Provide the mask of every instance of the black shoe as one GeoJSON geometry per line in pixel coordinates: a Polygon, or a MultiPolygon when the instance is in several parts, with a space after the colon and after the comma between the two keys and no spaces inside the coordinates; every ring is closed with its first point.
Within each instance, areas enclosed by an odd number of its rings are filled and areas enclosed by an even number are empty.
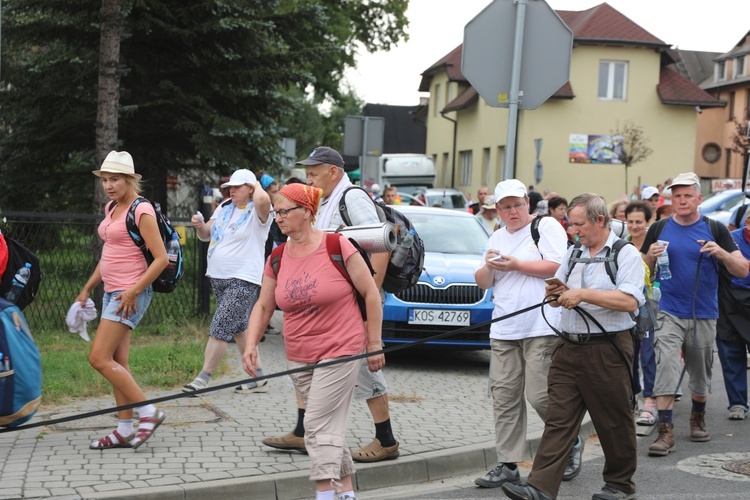
{"type": "Polygon", "coordinates": [[[490,488],[500,487],[507,482],[518,484],[520,483],[520,475],[517,466],[514,471],[509,468],[503,463],[499,463],[498,465],[483,476],[475,479],[475,484],[481,487],[490,488]]]}
{"type": "Polygon", "coordinates": [[[582,456],[584,449],[584,442],[579,434],[576,442],[570,451],[567,464],[565,470],[562,480],[565,481],[569,481],[575,478],[580,473],[582,466],[582,456]]]}
{"type": "Polygon", "coordinates": [[[502,484],[502,490],[509,499],[516,500],[553,500],[551,497],[534,487],[526,483],[517,484],[509,483],[502,484]]]}

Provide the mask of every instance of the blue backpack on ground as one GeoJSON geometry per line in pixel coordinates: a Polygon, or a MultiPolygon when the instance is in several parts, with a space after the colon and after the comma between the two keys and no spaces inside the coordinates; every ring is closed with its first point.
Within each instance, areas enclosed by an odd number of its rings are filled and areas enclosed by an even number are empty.
{"type": "MultiPolygon", "coordinates": [[[[135,216],[136,209],[139,204],[144,202],[151,203],[154,209],[159,230],[165,248],[169,248],[169,244],[172,240],[172,234],[176,232],[169,219],[162,212],[159,203],[152,203],[144,197],[139,197],[131,204],[126,217],[126,227],[134,243],[139,247],[145,258],[148,266],[152,263],[154,259],[144,240],[136,223],[135,216]]],[[[177,262],[173,271],[168,267],[164,269],[152,284],[153,291],[161,293],[169,293],[173,291],[184,274],[184,266],[182,249],[180,246],[177,256],[177,262]]],[[[107,210],[110,213],[115,207],[117,202],[111,202],[107,210]]]]}
{"type": "Polygon", "coordinates": [[[27,322],[19,308],[6,300],[0,298],[0,369],[0,427],[15,427],[28,421],[36,413],[41,401],[42,375],[40,354],[32,337],[27,322]]]}

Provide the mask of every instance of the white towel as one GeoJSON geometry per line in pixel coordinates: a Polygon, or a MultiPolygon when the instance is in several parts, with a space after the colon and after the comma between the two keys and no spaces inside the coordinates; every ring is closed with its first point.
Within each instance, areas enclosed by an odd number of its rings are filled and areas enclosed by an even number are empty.
{"type": "Polygon", "coordinates": [[[80,337],[86,341],[91,341],[87,331],[87,322],[96,319],[97,315],[98,314],[93,300],[87,298],[86,306],[82,307],[80,302],[77,301],[72,304],[66,316],[66,322],[71,333],[78,333],[80,337]]]}

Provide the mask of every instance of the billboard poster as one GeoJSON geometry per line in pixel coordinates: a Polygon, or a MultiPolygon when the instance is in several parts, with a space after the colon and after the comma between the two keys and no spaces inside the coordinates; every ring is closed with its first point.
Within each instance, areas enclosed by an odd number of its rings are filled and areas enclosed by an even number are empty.
{"type": "Polygon", "coordinates": [[[621,136],[602,135],[570,134],[569,139],[569,163],[576,163],[601,164],[621,164],[619,159],[622,145],[621,136]]]}

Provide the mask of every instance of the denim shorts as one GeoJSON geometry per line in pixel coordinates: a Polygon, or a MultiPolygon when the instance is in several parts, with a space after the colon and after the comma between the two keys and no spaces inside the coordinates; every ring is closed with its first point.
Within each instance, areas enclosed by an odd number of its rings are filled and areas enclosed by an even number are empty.
{"type": "Polygon", "coordinates": [[[105,292],[102,303],[102,313],[101,318],[115,322],[122,323],[128,326],[132,329],[140,322],[149,306],[153,295],[152,287],[149,286],[137,296],[136,303],[137,312],[133,312],[129,318],[122,317],[121,313],[117,316],[116,311],[120,304],[120,300],[113,300],[125,291],[105,292]]]}

